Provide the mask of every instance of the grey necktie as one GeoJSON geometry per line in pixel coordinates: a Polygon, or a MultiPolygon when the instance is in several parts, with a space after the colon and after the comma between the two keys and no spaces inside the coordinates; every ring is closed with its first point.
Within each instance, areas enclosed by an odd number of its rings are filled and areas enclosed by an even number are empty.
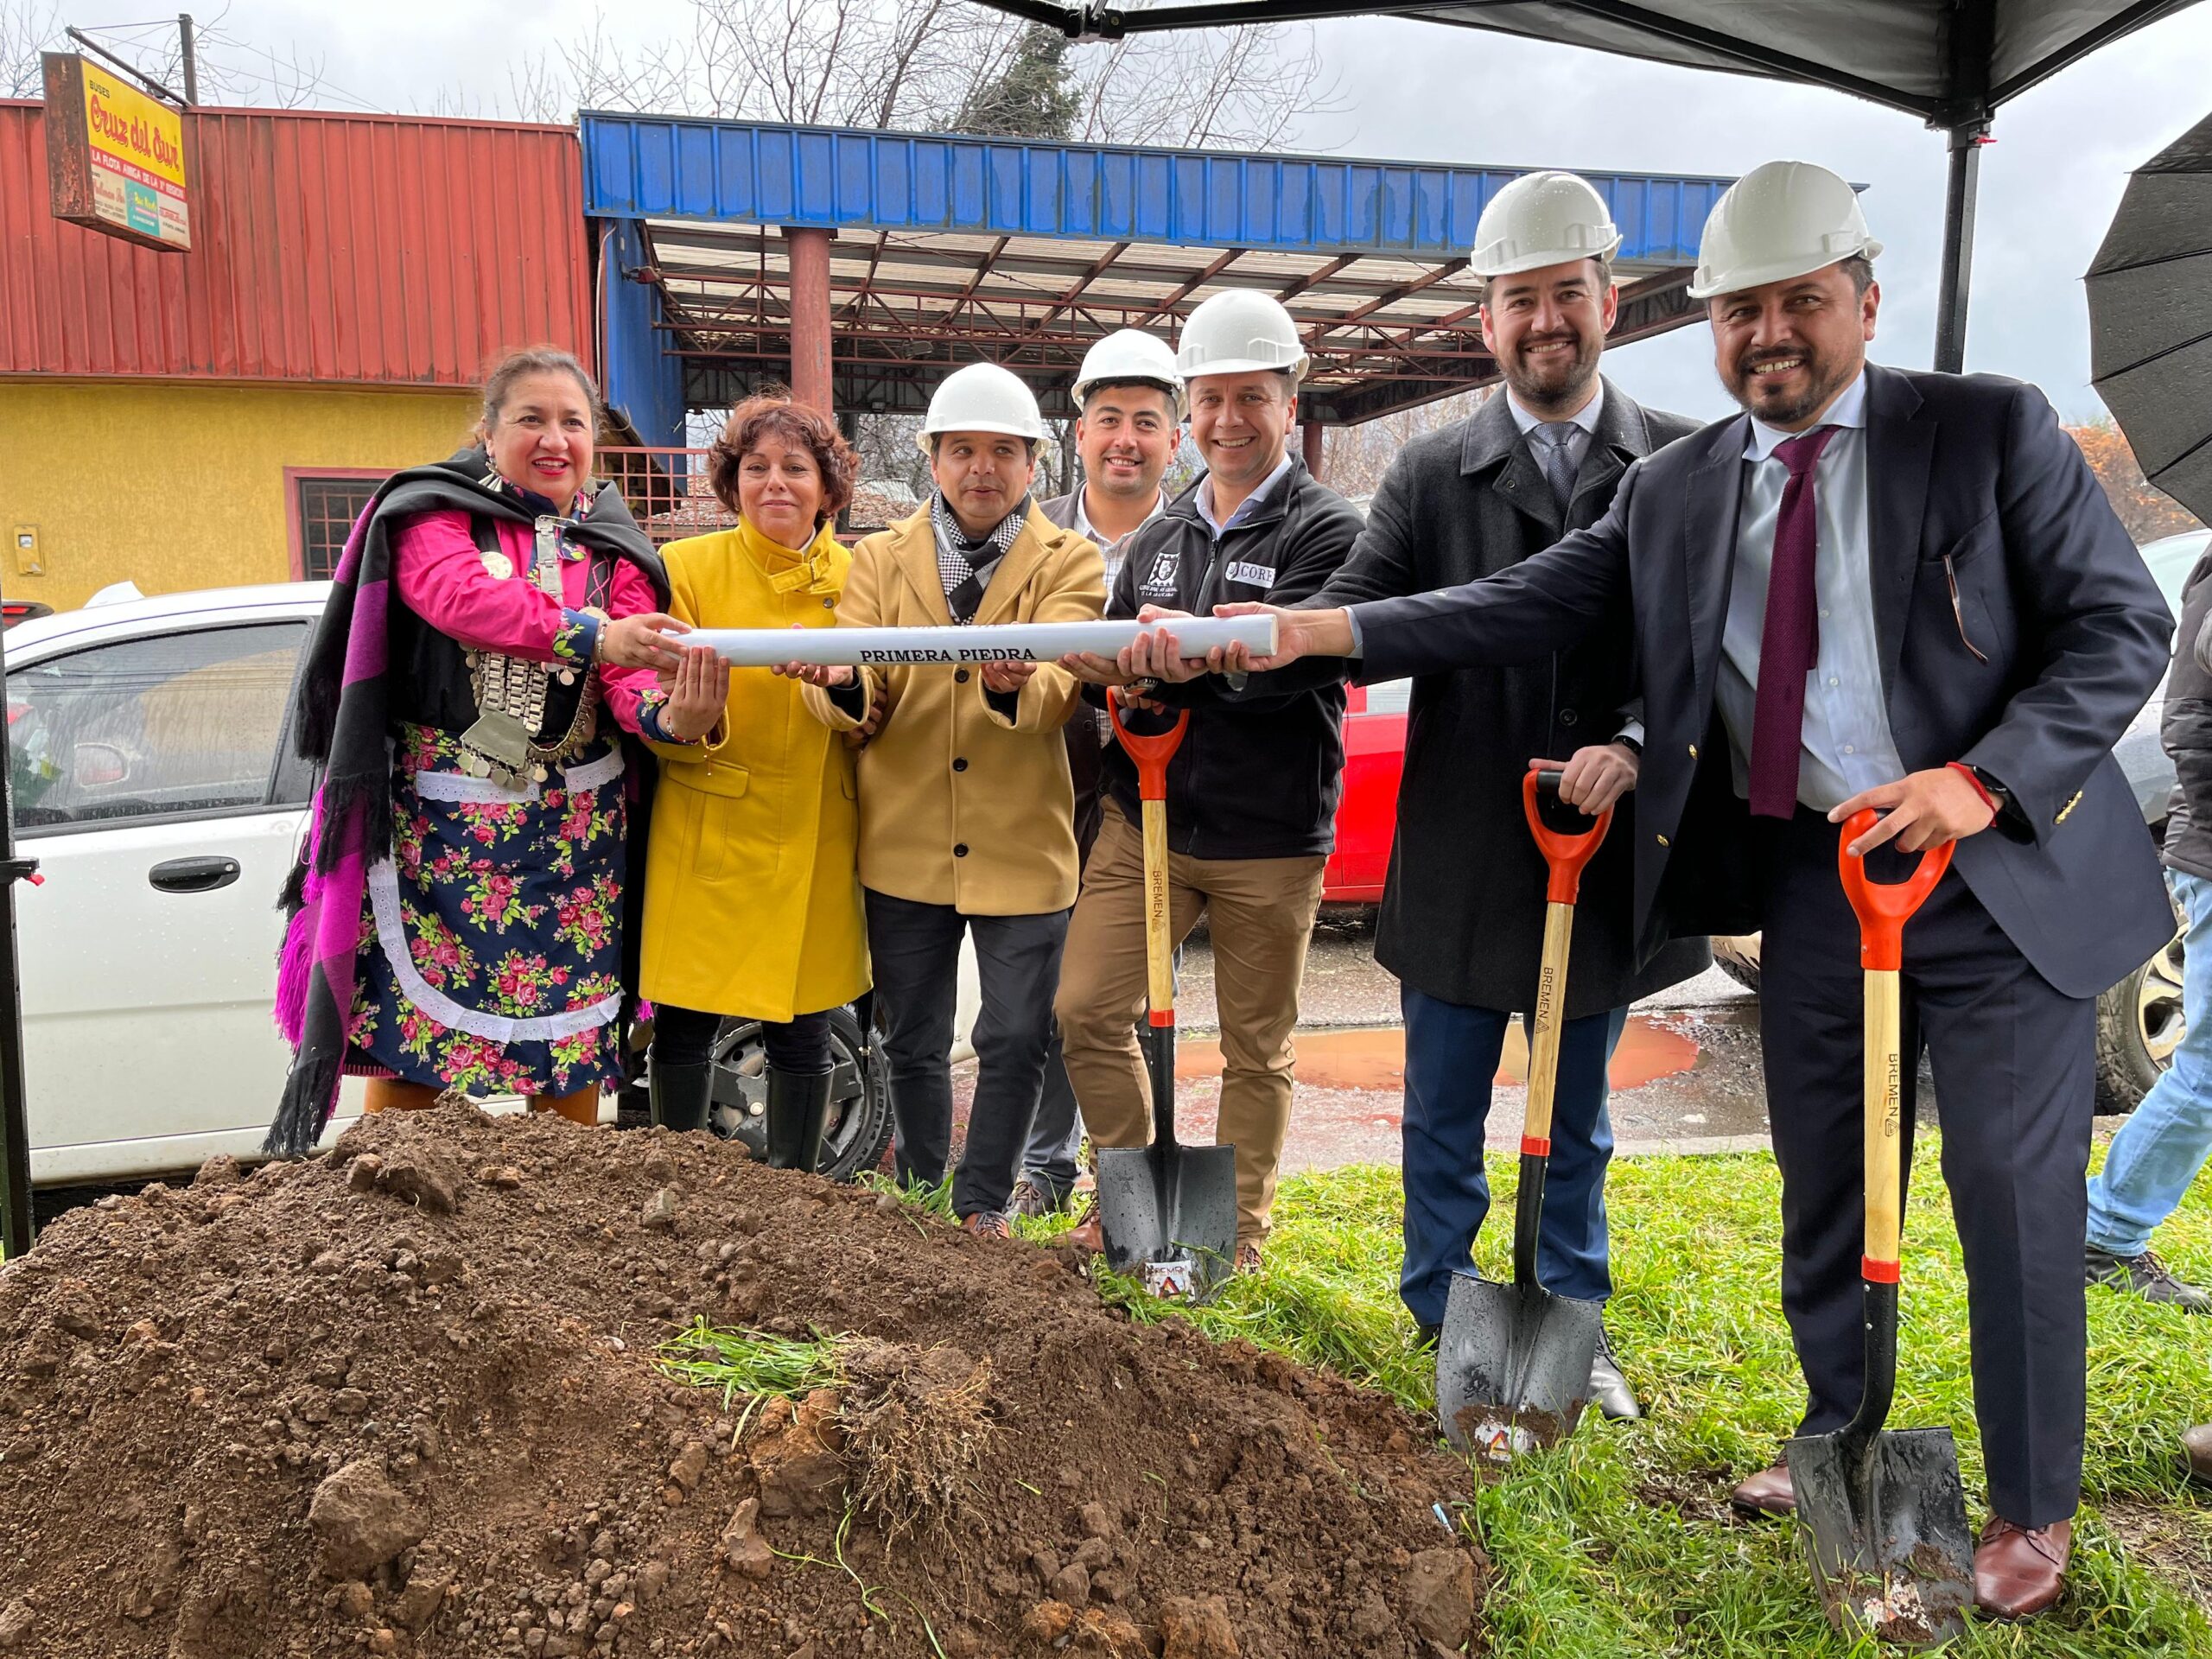
{"type": "Polygon", "coordinates": [[[1570,438],[1578,429],[1573,422],[1539,423],[1528,435],[1560,512],[1564,515],[1573,495],[1577,469],[1569,448],[1570,438]]]}

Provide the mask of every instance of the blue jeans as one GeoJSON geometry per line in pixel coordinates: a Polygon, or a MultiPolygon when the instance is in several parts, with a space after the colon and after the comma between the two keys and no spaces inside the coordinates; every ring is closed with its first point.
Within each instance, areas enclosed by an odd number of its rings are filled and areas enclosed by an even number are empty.
{"type": "MultiPolygon", "coordinates": [[[[1491,1207],[1484,1163],[1484,1130],[1510,1014],[1450,1003],[1403,985],[1401,990],[1406,1031],[1405,1104],[1402,1128],[1405,1205],[1402,1299],[1418,1324],[1441,1325],[1452,1274],[1472,1271],[1471,1244],[1491,1207]]],[[[1624,1007],[1568,1021],[1563,1029],[1538,1253],[1538,1275],[1547,1291],[1579,1300],[1604,1300],[1611,1294],[1603,1184],[1612,1148],[1606,1066],[1628,1017],[1624,1007]]]]}
{"type": "Polygon", "coordinates": [[[2183,949],[2183,1009],[2188,1026],[2170,1066],[2116,1133],[2101,1172],[2088,1182],[2088,1244],[2126,1258],[2148,1251],[2153,1230],[2174,1211],[2212,1149],[2212,880],[2172,870],[2169,880],[2187,918],[2183,949]]]}

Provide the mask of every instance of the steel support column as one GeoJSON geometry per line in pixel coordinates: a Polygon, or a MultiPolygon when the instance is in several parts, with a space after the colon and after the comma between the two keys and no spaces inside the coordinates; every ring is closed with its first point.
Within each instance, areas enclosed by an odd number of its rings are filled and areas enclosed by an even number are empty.
{"type": "Polygon", "coordinates": [[[1934,366],[1938,372],[1963,373],[1980,149],[1987,137],[1987,123],[1976,121],[1948,129],[1948,163],[1942,249],[1941,257],[1934,366]]]}
{"type": "Polygon", "coordinates": [[[1324,455],[1324,428],[1319,422],[1301,419],[1300,426],[1303,461],[1308,471],[1318,480],[1322,476],[1324,455]]]}
{"type": "Polygon", "coordinates": [[[825,412],[833,412],[830,251],[833,232],[823,227],[784,226],[781,232],[787,245],[790,268],[791,353],[791,387],[795,401],[825,412]]]}

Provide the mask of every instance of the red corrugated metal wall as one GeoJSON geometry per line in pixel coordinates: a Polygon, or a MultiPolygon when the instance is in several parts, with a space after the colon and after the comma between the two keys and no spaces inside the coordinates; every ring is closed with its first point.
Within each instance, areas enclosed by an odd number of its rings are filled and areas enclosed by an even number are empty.
{"type": "Polygon", "coordinates": [[[40,103],[0,101],[0,372],[450,386],[474,385],[490,357],[512,346],[551,341],[592,362],[592,313],[576,136],[569,128],[291,111],[201,111],[185,118],[194,247],[184,255],[154,253],[51,217],[40,103]]]}

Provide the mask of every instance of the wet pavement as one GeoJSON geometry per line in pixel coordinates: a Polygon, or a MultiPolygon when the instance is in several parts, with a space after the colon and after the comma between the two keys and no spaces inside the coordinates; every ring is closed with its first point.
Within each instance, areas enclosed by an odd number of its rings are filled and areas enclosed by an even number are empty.
{"type": "MultiPolygon", "coordinates": [[[[1357,916],[1326,919],[1316,931],[1303,985],[1292,1124],[1284,1154],[1283,1173],[1364,1162],[1395,1163],[1399,1154],[1404,1061],[1397,982],[1373,962],[1371,920],[1357,916]]],[[[1760,1073],[1757,1000],[1715,969],[1637,1005],[1613,1058],[1611,1115],[1619,1152],[1737,1150],[1764,1146],[1767,1123],[1760,1073]]],[[[1186,948],[1179,991],[1179,1126],[1189,1139],[1211,1137],[1221,1072],[1209,950],[1201,934],[1186,948]]],[[[1510,1033],[1493,1089],[1488,1143],[1509,1154],[1517,1147],[1525,1094],[1527,1046],[1517,1025],[1510,1033]]]]}
{"type": "MultiPolygon", "coordinates": [[[[1399,1160],[1404,1064],[1398,982],[1374,962],[1371,915],[1355,912],[1325,918],[1315,931],[1302,987],[1292,1123],[1284,1150],[1282,1173],[1399,1160]]],[[[1638,1004],[1613,1059],[1611,1113],[1618,1154],[1723,1152],[1764,1148],[1767,1132],[1755,996],[1715,969],[1638,1004]]],[[[1210,948],[1202,931],[1185,947],[1179,981],[1178,1125],[1182,1139],[1201,1143],[1213,1139],[1222,1071],[1210,948]]],[[[1494,1086],[1487,1139],[1491,1148],[1510,1154],[1517,1149],[1525,1094],[1527,1044],[1517,1024],[1510,1032],[1494,1086]]],[[[955,1069],[956,1110],[964,1116],[975,1075],[972,1061],[955,1069]]]]}

